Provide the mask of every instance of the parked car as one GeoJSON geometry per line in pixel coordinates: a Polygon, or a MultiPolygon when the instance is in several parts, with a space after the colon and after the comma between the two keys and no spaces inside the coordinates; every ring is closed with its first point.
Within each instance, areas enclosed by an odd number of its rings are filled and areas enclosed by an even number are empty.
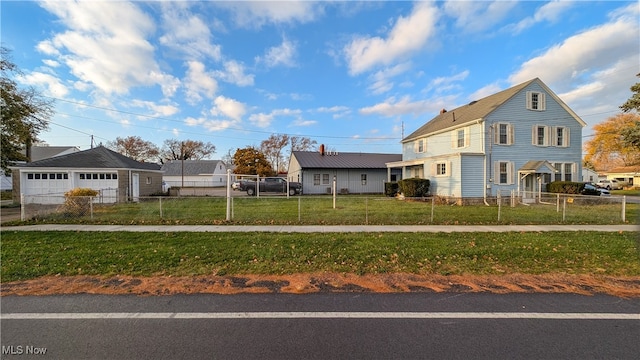
{"type": "Polygon", "coordinates": [[[265,178],[261,178],[259,182],[253,181],[241,181],[239,188],[242,191],[246,191],[248,195],[252,196],[256,194],[256,183],[259,183],[259,192],[264,192],[287,193],[288,188],[289,195],[302,194],[302,184],[298,182],[287,182],[286,179],[279,177],[267,177],[265,178]]]}
{"type": "Polygon", "coordinates": [[[585,183],[584,187],[582,191],[582,195],[606,196],[610,195],[610,191],[604,188],[600,188],[595,185],[591,183],[585,183]]]}
{"type": "Polygon", "coordinates": [[[601,188],[605,188],[609,190],[617,190],[622,188],[622,186],[617,180],[613,179],[611,180],[602,180],[596,183],[596,187],[597,186],[601,188]]]}

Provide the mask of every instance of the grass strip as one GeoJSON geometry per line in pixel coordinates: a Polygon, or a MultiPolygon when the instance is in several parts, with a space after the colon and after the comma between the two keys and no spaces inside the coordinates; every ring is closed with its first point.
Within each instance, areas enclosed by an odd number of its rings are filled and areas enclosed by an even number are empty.
{"type": "Polygon", "coordinates": [[[367,274],[389,273],[442,274],[543,274],[547,273],[594,274],[617,276],[640,276],[640,256],[639,233],[569,232],[527,233],[329,233],[177,233],[83,232],[16,232],[2,231],[1,266],[3,282],[31,279],[47,275],[120,275],[143,276],[163,275],[184,276],[192,275],[281,274],[324,272],[367,274]]]}

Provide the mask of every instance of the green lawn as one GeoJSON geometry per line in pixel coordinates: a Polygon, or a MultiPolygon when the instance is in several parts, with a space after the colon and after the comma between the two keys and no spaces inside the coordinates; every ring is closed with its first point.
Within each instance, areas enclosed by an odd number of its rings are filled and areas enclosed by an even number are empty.
{"type": "MultiPolygon", "coordinates": [[[[432,203],[430,199],[423,201],[407,200],[403,201],[381,196],[338,196],[334,209],[332,197],[317,196],[273,197],[234,198],[230,207],[231,222],[226,222],[227,200],[223,198],[208,197],[192,198],[147,198],[140,202],[109,205],[94,204],[92,214],[88,211],[83,214],[60,212],[45,216],[40,216],[34,221],[48,223],[139,224],[269,224],[307,225],[311,224],[356,225],[364,224],[389,225],[423,224],[622,224],[622,206],[619,198],[599,198],[571,197],[560,200],[551,197],[543,204],[509,206],[508,199],[503,199],[500,207],[495,200],[489,205],[458,205],[447,203],[432,203]]],[[[638,223],[638,204],[627,204],[625,211],[626,223],[638,223]]]]}
{"type": "Polygon", "coordinates": [[[39,232],[22,232],[2,231],[1,272],[3,282],[25,280],[47,275],[130,275],[134,276],[175,275],[291,274],[296,273],[330,272],[364,274],[390,273],[441,274],[543,274],[547,273],[596,274],[615,276],[640,276],[640,233],[566,232],[534,233],[324,233],[301,234],[297,233],[221,233],[39,232]]]}

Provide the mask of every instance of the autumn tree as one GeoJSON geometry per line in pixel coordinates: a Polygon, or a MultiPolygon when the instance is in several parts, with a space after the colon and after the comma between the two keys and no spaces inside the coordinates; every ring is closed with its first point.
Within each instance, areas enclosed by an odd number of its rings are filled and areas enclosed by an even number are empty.
{"type": "MultiPolygon", "coordinates": [[[[636,121],[633,125],[629,127],[622,130],[622,141],[624,145],[635,149],[640,151],[640,122],[636,121]]],[[[620,107],[624,113],[635,111],[636,113],[640,113],[640,81],[630,88],[633,93],[631,97],[622,105],[620,107]]],[[[640,77],[640,73],[635,76],[640,77]]]]}
{"type": "Polygon", "coordinates": [[[205,143],[201,141],[187,140],[182,141],[173,139],[164,140],[164,145],[161,154],[161,162],[175,160],[199,160],[206,159],[215,153],[216,149],[214,145],[209,142],[205,143]]]}
{"type": "Polygon", "coordinates": [[[32,143],[36,141],[39,133],[48,128],[48,121],[53,113],[53,102],[43,98],[41,94],[33,88],[20,88],[12,77],[21,73],[17,66],[10,60],[9,50],[4,47],[0,47],[0,69],[1,73],[0,82],[0,113],[1,117],[0,126],[0,138],[1,146],[0,150],[1,160],[0,166],[5,173],[9,172],[8,167],[16,161],[30,160],[21,151],[30,148],[32,143]]]}
{"type": "Polygon", "coordinates": [[[237,149],[233,157],[233,162],[235,166],[235,173],[238,174],[268,176],[274,176],[275,172],[262,152],[258,149],[254,147],[247,147],[242,149],[237,149]]]}
{"type": "Polygon", "coordinates": [[[585,162],[593,164],[596,169],[605,170],[620,166],[626,166],[640,164],[640,153],[637,148],[632,147],[622,140],[624,132],[628,129],[635,128],[640,120],[639,114],[627,113],[614,116],[601,123],[597,124],[593,127],[595,133],[593,137],[585,143],[585,162]]]}
{"type": "Polygon", "coordinates": [[[141,137],[135,136],[130,136],[125,138],[117,137],[115,141],[110,141],[107,143],[107,147],[121,154],[131,158],[137,161],[146,162],[153,162],[158,159],[160,152],[159,148],[151,142],[143,140],[141,137]]]}
{"type": "Polygon", "coordinates": [[[265,157],[270,163],[273,169],[278,173],[281,169],[281,165],[283,161],[283,150],[289,143],[290,139],[288,135],[284,134],[273,134],[267,139],[262,141],[260,147],[261,152],[263,153],[265,157]]]}

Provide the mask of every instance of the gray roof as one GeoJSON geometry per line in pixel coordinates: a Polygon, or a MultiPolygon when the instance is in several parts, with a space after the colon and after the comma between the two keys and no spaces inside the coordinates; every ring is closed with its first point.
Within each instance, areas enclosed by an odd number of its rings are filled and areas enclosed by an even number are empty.
{"type": "Polygon", "coordinates": [[[142,163],[101,146],[91,149],[45,159],[16,166],[16,168],[75,168],[122,169],[151,170],[160,170],[160,165],[152,163],[142,163]]]}
{"type": "Polygon", "coordinates": [[[31,146],[31,161],[33,162],[61,155],[67,153],[77,152],[81,151],[77,147],[71,146],[31,146]]]}
{"type": "MultiPolygon", "coordinates": [[[[184,175],[190,176],[199,175],[211,175],[215,172],[216,168],[221,161],[219,160],[185,160],[184,163],[184,175]]],[[[169,176],[178,176],[183,174],[182,168],[183,164],[181,160],[173,160],[164,164],[163,163],[161,170],[164,171],[164,175],[169,176]]]]}
{"type": "Polygon", "coordinates": [[[553,97],[571,113],[579,122],[583,123],[581,119],[572,111],[552,92],[542,82],[538,77],[497,93],[440,114],[406,137],[401,141],[405,142],[410,141],[422,136],[443,130],[454,126],[472,122],[479,119],[483,119],[526,87],[535,82],[547,90],[549,95],[553,97]]]}
{"type": "Polygon", "coordinates": [[[351,168],[368,169],[386,168],[386,163],[400,161],[402,160],[402,154],[359,153],[340,152],[320,154],[320,152],[300,151],[294,151],[291,155],[295,157],[302,168],[317,168],[340,169],[347,169],[351,168]]]}

